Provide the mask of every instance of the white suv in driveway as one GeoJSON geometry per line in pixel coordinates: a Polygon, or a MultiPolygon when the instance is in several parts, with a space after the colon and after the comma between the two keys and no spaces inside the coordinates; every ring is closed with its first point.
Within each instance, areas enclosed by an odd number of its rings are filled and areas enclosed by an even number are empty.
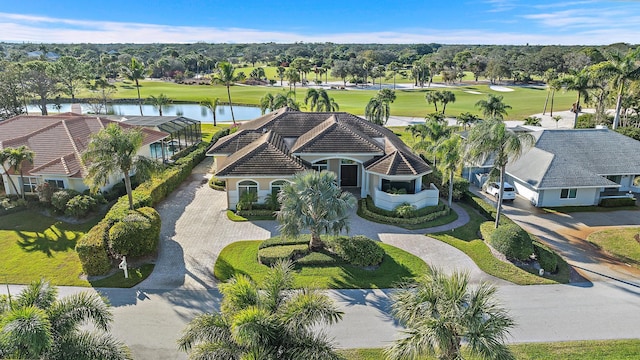
{"type": "MultiPolygon", "coordinates": [[[[499,198],[500,188],[500,184],[497,182],[490,182],[485,185],[485,192],[490,195],[494,196],[496,200],[499,198]]],[[[503,197],[503,201],[513,201],[516,196],[516,192],[514,187],[510,184],[505,182],[504,185],[503,197]]]]}

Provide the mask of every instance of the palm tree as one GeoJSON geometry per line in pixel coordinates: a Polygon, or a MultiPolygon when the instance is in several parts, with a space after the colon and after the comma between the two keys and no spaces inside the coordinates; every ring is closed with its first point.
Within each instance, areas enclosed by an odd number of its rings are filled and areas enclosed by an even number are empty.
{"type": "Polygon", "coordinates": [[[367,120],[373,123],[380,125],[384,125],[388,121],[390,114],[390,107],[388,103],[383,101],[379,97],[374,97],[370,99],[365,108],[365,116],[367,120]]]}
{"type": "Polygon", "coordinates": [[[92,135],[89,143],[82,155],[82,160],[87,168],[86,180],[93,192],[105,185],[113,174],[121,173],[124,178],[125,187],[128,197],[130,210],[134,210],[130,172],[135,169],[137,174],[144,178],[158,169],[157,163],[146,157],[137,155],[138,151],[142,145],[144,137],[143,133],[137,129],[124,130],[117,124],[109,124],[107,127],[92,135]]]}
{"type": "Polygon", "coordinates": [[[511,360],[515,358],[504,342],[515,323],[506,310],[496,300],[496,287],[485,282],[470,288],[468,274],[455,272],[449,276],[436,269],[432,269],[413,283],[405,285],[392,295],[392,314],[407,328],[402,332],[405,336],[396,341],[384,351],[390,359],[416,359],[435,354],[439,359],[446,360],[463,359],[460,352],[463,338],[470,354],[485,359],[511,360]]]}
{"type": "Polygon", "coordinates": [[[207,111],[204,109],[208,109],[212,114],[213,118],[213,123],[214,127],[217,126],[217,122],[216,115],[217,109],[219,102],[219,98],[205,98],[199,103],[203,107],[203,111],[207,111]]]}
{"type": "Polygon", "coordinates": [[[349,210],[355,206],[357,200],[350,192],[343,192],[337,184],[337,177],[334,172],[324,171],[319,172],[313,171],[306,171],[297,174],[292,178],[292,183],[285,186],[278,195],[281,206],[281,210],[277,212],[277,218],[280,223],[280,231],[284,236],[293,237],[298,236],[302,230],[307,229],[311,232],[311,239],[309,245],[311,251],[321,250],[324,246],[320,236],[323,232],[337,235],[344,229],[348,231],[349,219],[349,210]]]}
{"type": "Polygon", "coordinates": [[[335,111],[339,110],[339,105],[335,102],[334,98],[329,97],[328,93],[323,89],[316,89],[312,88],[307,90],[304,102],[307,104],[310,102],[310,110],[320,112],[328,112],[335,111]]]}
{"type": "Polygon", "coordinates": [[[622,99],[626,83],[633,80],[640,80],[640,47],[635,50],[630,52],[624,56],[618,53],[611,54],[610,57],[605,66],[605,72],[606,72],[612,75],[612,82],[614,86],[617,86],[618,90],[614,120],[612,128],[616,130],[620,122],[620,112],[622,103],[622,99]]]}
{"type": "Polygon", "coordinates": [[[551,89],[551,97],[550,116],[552,116],[553,118],[554,101],[555,92],[561,89],[563,85],[564,85],[562,80],[560,79],[556,79],[551,81],[549,85],[551,89]]]}
{"type": "Polygon", "coordinates": [[[234,125],[236,124],[233,109],[230,91],[230,86],[234,84],[235,82],[243,80],[244,76],[235,74],[235,68],[230,62],[222,62],[218,63],[218,67],[217,72],[212,78],[213,83],[221,84],[226,86],[228,97],[229,104],[234,125]]]}
{"type": "Polygon", "coordinates": [[[137,91],[139,110],[140,108],[140,115],[143,116],[142,104],[141,101],[139,80],[144,79],[147,71],[143,63],[132,57],[129,65],[122,68],[122,72],[125,77],[129,80],[135,82],[137,91]]]}
{"type": "Polygon", "coordinates": [[[260,99],[260,104],[261,114],[263,114],[264,115],[267,109],[272,110],[275,108],[273,104],[274,104],[274,97],[271,93],[267,93],[262,97],[260,99]]]}
{"type": "Polygon", "coordinates": [[[108,306],[99,295],[84,292],[57,299],[57,289],[45,281],[40,280],[30,284],[14,299],[10,299],[8,306],[0,307],[0,358],[23,359],[77,359],[81,360],[100,359],[111,359],[115,360],[132,358],[127,347],[112,337],[107,331],[113,318],[108,306]],[[85,331],[87,325],[100,331],[85,331]]]}
{"type": "MultiPolygon", "coordinates": [[[[433,152],[437,143],[443,139],[449,136],[451,130],[445,121],[441,121],[436,117],[431,117],[428,115],[424,124],[418,128],[420,134],[421,140],[413,145],[413,149],[418,150],[433,152]]],[[[433,165],[436,166],[436,155],[434,152],[433,165]]],[[[441,113],[434,113],[438,116],[442,116],[441,113]]]]}
{"type": "Polygon", "coordinates": [[[537,117],[533,116],[530,116],[524,119],[524,125],[531,126],[542,126],[541,123],[541,119],[537,117]]]}
{"type": "Polygon", "coordinates": [[[25,196],[25,193],[23,171],[23,162],[27,162],[33,164],[35,153],[26,146],[22,145],[17,148],[7,148],[6,150],[8,153],[8,162],[11,168],[13,168],[14,173],[19,173],[20,177],[20,183],[22,184],[22,188],[21,195],[24,200],[25,196]]]}
{"type": "Polygon", "coordinates": [[[296,86],[296,83],[301,81],[300,74],[299,72],[292,68],[288,68],[290,69],[287,69],[284,75],[287,80],[289,84],[289,90],[292,91],[292,89],[295,93],[296,86]],[[293,90],[292,88],[292,83],[293,84],[293,90]]]}
{"type": "Polygon", "coordinates": [[[475,115],[468,112],[464,112],[466,113],[462,113],[457,117],[456,121],[458,125],[463,125],[463,129],[465,130],[472,125],[478,122],[480,119],[479,117],[475,115]]]}
{"type": "Polygon", "coordinates": [[[441,101],[443,106],[442,112],[443,116],[445,113],[446,107],[448,103],[454,103],[456,100],[455,94],[449,90],[445,90],[441,92],[441,96],[440,101],[441,101]]]}
{"type": "Polygon", "coordinates": [[[438,104],[441,100],[442,94],[438,91],[428,91],[425,95],[425,99],[428,104],[433,104],[434,106],[435,112],[438,112],[438,104]]]}
{"type": "Polygon", "coordinates": [[[507,109],[511,109],[511,106],[507,105],[502,101],[503,97],[492,94],[488,94],[487,100],[480,100],[476,102],[475,106],[481,109],[485,118],[494,119],[498,119],[502,120],[507,113],[507,109]]]}
{"type": "Polygon", "coordinates": [[[15,183],[12,178],[8,173],[8,170],[5,164],[9,162],[10,157],[10,152],[12,148],[5,148],[1,150],[0,151],[0,165],[3,169],[3,173],[6,174],[16,194],[16,195],[20,194],[15,183]]]}
{"type": "Polygon", "coordinates": [[[282,88],[283,84],[283,80],[285,76],[286,69],[284,67],[280,66],[278,66],[276,70],[278,76],[280,80],[280,85],[282,88]]]}
{"type": "Polygon", "coordinates": [[[293,91],[289,91],[284,94],[280,93],[276,94],[273,101],[273,109],[278,109],[286,106],[293,110],[300,111],[300,104],[296,101],[295,92],[293,91]]]}
{"type": "Polygon", "coordinates": [[[558,124],[559,122],[562,118],[562,116],[556,115],[558,116],[553,116],[553,120],[555,120],[556,124],[556,128],[558,128],[558,124]]]}
{"type": "Polygon", "coordinates": [[[262,284],[258,285],[245,275],[237,274],[229,282],[218,285],[222,297],[220,311],[197,316],[189,323],[178,340],[178,345],[181,350],[190,352],[189,359],[281,359],[285,360],[302,359],[335,360],[341,359],[328,339],[317,331],[318,325],[331,325],[342,319],[343,312],[339,311],[329,296],[319,291],[306,289],[298,291],[291,291],[293,284],[293,274],[291,262],[279,262],[269,270],[262,284]]]}
{"type": "MultiPolygon", "coordinates": [[[[504,184],[505,169],[508,161],[519,157],[523,151],[534,143],[534,139],[532,135],[527,133],[516,133],[507,129],[504,122],[495,118],[491,118],[473,127],[469,132],[467,140],[467,149],[465,158],[472,162],[482,162],[490,156],[494,156],[493,169],[499,171],[499,183],[504,184]]],[[[500,218],[504,186],[500,186],[500,192],[497,201],[495,227],[498,227],[500,218]]]]}
{"type": "Polygon", "coordinates": [[[580,101],[582,97],[586,103],[589,98],[589,94],[588,90],[590,90],[592,86],[591,81],[591,75],[585,68],[583,71],[577,72],[562,79],[562,84],[565,85],[567,90],[573,90],[577,92],[577,99],[573,106],[572,111],[574,111],[574,121],[573,128],[576,128],[577,122],[581,107],[580,101]]]}
{"type": "Polygon", "coordinates": [[[543,80],[547,85],[547,95],[545,101],[543,112],[543,116],[546,112],[548,102],[550,93],[554,91],[555,91],[552,85],[552,81],[556,80],[558,77],[558,75],[555,69],[551,68],[548,68],[543,75],[543,80]]]}
{"type": "Polygon", "coordinates": [[[161,93],[157,96],[151,95],[147,100],[148,103],[156,108],[159,112],[159,116],[163,116],[163,107],[173,102],[172,101],[172,100],[168,98],[165,94],[161,93]]]}
{"type": "MultiPolygon", "coordinates": [[[[460,136],[454,133],[453,135],[438,142],[434,147],[434,151],[439,160],[438,166],[440,171],[444,174],[449,174],[449,184],[448,205],[450,208],[452,204],[454,176],[457,171],[458,173],[463,162],[461,140],[460,136]]],[[[443,184],[445,183],[444,176],[443,178],[443,184]]]]}

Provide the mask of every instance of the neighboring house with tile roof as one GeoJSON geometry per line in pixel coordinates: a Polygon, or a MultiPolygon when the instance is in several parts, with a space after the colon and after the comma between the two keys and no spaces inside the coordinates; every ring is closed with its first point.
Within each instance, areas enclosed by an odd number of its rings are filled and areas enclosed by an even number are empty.
{"type": "Polygon", "coordinates": [[[286,107],[242,124],[236,132],[220,139],[209,149],[207,155],[214,157],[217,171],[215,176],[226,181],[228,207],[234,210],[242,193],[248,191],[257,193],[259,202],[264,202],[269,195],[277,191],[296,173],[310,169],[332,171],[337,174],[339,185],[343,188],[359,192],[362,197],[371,196],[378,207],[391,210],[403,203],[407,202],[419,207],[438,205],[438,189],[432,184],[422,184],[422,177],[432,171],[425,161],[415,154],[391,131],[350,114],[342,112],[299,112],[286,107]]]}
{"type": "MultiPolygon", "coordinates": [[[[634,185],[634,181],[640,174],[640,142],[611,130],[605,129],[547,129],[530,132],[535,140],[534,146],[527,150],[517,159],[509,163],[506,168],[506,181],[514,185],[519,195],[525,198],[538,207],[583,206],[598,205],[601,199],[605,198],[626,196],[629,191],[638,192],[640,188],[634,185]]],[[[481,165],[490,168],[490,160],[481,165]]]]}
{"type": "MultiPolygon", "coordinates": [[[[89,116],[69,113],[52,116],[40,116],[22,115],[9,119],[0,122],[0,149],[11,147],[28,146],[35,154],[33,164],[23,163],[24,183],[21,183],[19,174],[15,174],[9,169],[8,174],[0,173],[3,177],[5,188],[5,193],[11,194],[15,192],[6,176],[11,176],[17,187],[25,189],[26,193],[35,193],[37,185],[47,182],[59,188],[70,189],[82,192],[89,187],[83,182],[86,170],[81,161],[81,155],[89,143],[91,134],[96,133],[111,123],[115,123],[124,128],[134,128],[134,126],[96,116],[89,116]]],[[[142,156],[151,157],[151,145],[160,142],[167,137],[167,133],[146,128],[141,128],[144,135],[143,144],[138,154],[142,156]]],[[[103,189],[108,189],[120,180],[118,176],[114,176],[103,189]]]]}

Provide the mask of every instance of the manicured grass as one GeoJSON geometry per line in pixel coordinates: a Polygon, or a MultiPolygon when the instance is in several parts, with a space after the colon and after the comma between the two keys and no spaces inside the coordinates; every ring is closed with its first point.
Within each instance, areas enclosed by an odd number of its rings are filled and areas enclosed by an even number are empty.
{"type": "Polygon", "coordinates": [[[44,277],[54,285],[85,286],[91,285],[80,277],[83,271],[75,247],[77,240],[82,236],[96,223],[97,219],[76,225],[64,223],[53,218],[42,215],[35,211],[27,210],[22,212],[6,215],[0,217],[0,281],[12,284],[26,284],[44,277]]]}
{"type": "MultiPolygon", "coordinates": [[[[626,340],[604,340],[582,341],[537,343],[513,344],[508,346],[514,354],[516,359],[527,360],[553,360],[557,359],[572,360],[614,360],[637,359],[640,355],[640,339],[630,339],[626,340]]],[[[347,360],[380,360],[385,358],[382,348],[364,348],[360,349],[349,349],[339,350],[339,353],[347,360]]],[[[479,358],[470,356],[463,349],[463,355],[465,359],[474,360],[479,358]]],[[[425,357],[424,360],[435,360],[435,357],[425,357]]]]}
{"type": "Polygon", "coordinates": [[[607,212],[625,210],[640,210],[638,206],[613,207],[591,206],[567,206],[565,207],[550,207],[542,208],[543,211],[550,213],[563,213],[586,212],[607,212]]]}
{"type": "Polygon", "coordinates": [[[122,288],[131,288],[144,280],[151,274],[154,268],[155,264],[145,264],[138,268],[130,268],[128,271],[129,278],[124,278],[124,272],[121,270],[110,276],[99,280],[90,281],[92,287],[122,288]]]}
{"type": "Polygon", "coordinates": [[[212,123],[201,123],[201,128],[203,141],[208,142],[210,142],[214,134],[219,131],[227,128],[231,125],[230,124],[224,123],[218,123],[216,127],[215,125],[214,127],[212,123]]]}
{"type": "Polygon", "coordinates": [[[502,279],[521,285],[542,284],[567,283],[569,279],[568,271],[563,271],[556,275],[550,275],[546,277],[542,277],[528,272],[510,263],[504,262],[496,258],[485,243],[479,239],[479,225],[487,220],[466,204],[460,204],[469,214],[470,218],[470,222],[463,226],[450,231],[428,235],[455,247],[464,252],[477,264],[480,269],[489,274],[502,279]]]}
{"type": "Polygon", "coordinates": [[[589,235],[587,239],[590,242],[596,245],[620,261],[636,268],[640,268],[640,242],[636,241],[634,237],[640,233],[640,227],[620,227],[596,232],[589,235]]]}
{"type": "MultiPolygon", "coordinates": [[[[490,89],[488,85],[457,85],[449,89],[456,95],[456,102],[448,104],[446,116],[456,116],[462,112],[481,113],[474,107],[477,101],[486,98],[486,94],[496,94],[504,97],[504,102],[512,107],[506,119],[517,120],[542,111],[546,96],[546,90],[521,87],[510,87],[515,91],[507,92],[498,92],[490,89]],[[471,94],[466,91],[475,91],[483,94],[471,94]]],[[[159,81],[141,81],[141,97],[146,98],[163,93],[176,102],[198,102],[207,97],[218,98],[223,102],[227,101],[226,87],[219,85],[185,85],[159,81]]],[[[426,103],[425,98],[426,92],[439,90],[441,88],[419,88],[408,90],[396,90],[397,99],[391,106],[391,114],[397,116],[423,117],[434,111],[433,106],[426,103]]],[[[344,111],[362,115],[367,102],[376,94],[377,90],[328,90],[329,96],[333,97],[340,107],[340,111],[344,111]]],[[[278,86],[232,86],[231,91],[232,101],[236,104],[258,105],[261,97],[268,93],[274,94],[278,92],[288,91],[288,87],[282,88],[278,86]]],[[[568,109],[575,100],[575,92],[559,92],[555,94],[554,109],[559,111],[568,109]]],[[[136,88],[131,83],[117,83],[118,90],[113,96],[117,99],[133,99],[137,98],[136,88]]],[[[297,98],[302,103],[306,92],[306,88],[297,87],[297,98]]],[[[79,98],[92,96],[88,91],[78,95],[79,98]]]]}
{"type": "MultiPolygon", "coordinates": [[[[323,267],[319,266],[296,268],[294,279],[294,288],[308,287],[326,289],[391,288],[404,279],[414,277],[424,272],[428,269],[426,264],[419,258],[393,246],[380,243],[385,252],[382,264],[376,270],[369,270],[349,265],[323,267]]],[[[214,267],[214,275],[219,279],[225,281],[237,273],[248,275],[256,282],[261,282],[266,274],[267,266],[258,263],[258,247],[262,241],[241,241],[230,244],[221,251],[214,267]]]]}

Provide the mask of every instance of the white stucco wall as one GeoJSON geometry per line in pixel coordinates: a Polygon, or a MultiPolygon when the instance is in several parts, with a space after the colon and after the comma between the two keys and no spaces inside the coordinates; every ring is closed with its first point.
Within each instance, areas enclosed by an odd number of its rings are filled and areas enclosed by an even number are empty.
{"type": "Polygon", "coordinates": [[[437,188],[434,184],[430,184],[430,188],[415,194],[390,194],[377,189],[375,189],[371,195],[375,205],[381,209],[390,210],[394,210],[399,204],[408,203],[413,205],[418,209],[429,206],[434,206],[438,204],[439,196],[439,192],[437,188]]]}
{"type": "Polygon", "coordinates": [[[548,189],[539,191],[538,202],[537,207],[549,207],[572,206],[589,206],[598,204],[600,188],[578,188],[576,194],[576,198],[560,199],[561,189],[548,189]]]}
{"type": "Polygon", "coordinates": [[[528,200],[533,204],[538,204],[539,198],[539,194],[534,189],[518,180],[513,178],[510,178],[506,180],[515,187],[518,194],[522,197],[528,200]]]}

